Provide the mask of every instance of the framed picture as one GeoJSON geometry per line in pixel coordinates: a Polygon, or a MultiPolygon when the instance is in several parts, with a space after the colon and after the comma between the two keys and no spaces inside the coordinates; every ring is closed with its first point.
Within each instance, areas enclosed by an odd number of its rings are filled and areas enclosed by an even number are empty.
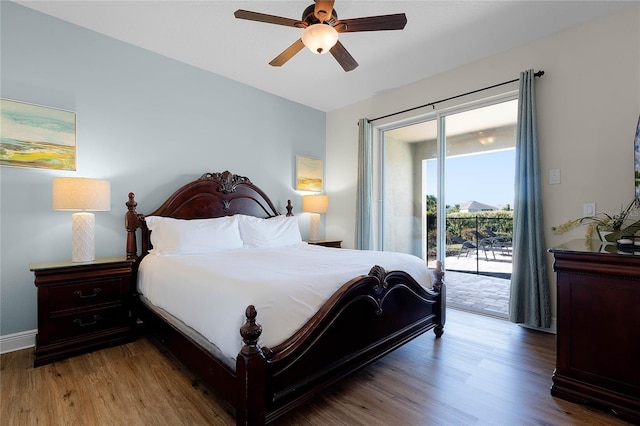
{"type": "Polygon", "coordinates": [[[76,116],[75,112],[41,106],[10,100],[0,99],[0,165],[30,168],[42,168],[64,170],[76,170],[76,116]]]}
{"type": "Polygon", "coordinates": [[[323,188],[323,164],[322,159],[303,156],[296,156],[296,190],[318,192],[322,192],[323,188]]]}
{"type": "Polygon", "coordinates": [[[635,191],[636,205],[640,205],[640,117],[639,117],[637,126],[635,134],[634,147],[634,154],[635,176],[635,191]]]}

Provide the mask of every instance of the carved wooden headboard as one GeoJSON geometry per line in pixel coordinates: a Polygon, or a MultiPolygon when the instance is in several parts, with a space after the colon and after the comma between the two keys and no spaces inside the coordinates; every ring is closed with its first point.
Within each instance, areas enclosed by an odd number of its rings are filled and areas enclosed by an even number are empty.
{"type": "MultiPolygon", "coordinates": [[[[147,214],[137,214],[136,209],[137,204],[134,193],[129,193],[129,199],[126,205],[128,209],[125,218],[125,225],[127,232],[126,249],[127,259],[141,260],[151,248],[150,233],[146,224],[145,216],[161,216],[182,219],[203,219],[242,214],[265,218],[281,215],[266,194],[256,186],[246,177],[233,174],[228,171],[220,173],[205,173],[198,179],[188,183],[177,190],[154,212],[147,214]],[[137,229],[141,230],[141,251],[138,255],[137,238],[137,229]]],[[[292,216],[292,202],[288,199],[287,216],[292,216]]]]}

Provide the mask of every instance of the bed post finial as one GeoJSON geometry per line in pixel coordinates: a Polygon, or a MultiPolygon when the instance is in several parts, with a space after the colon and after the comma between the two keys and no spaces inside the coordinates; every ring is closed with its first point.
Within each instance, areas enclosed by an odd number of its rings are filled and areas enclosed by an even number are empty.
{"type": "Polygon", "coordinates": [[[290,198],[288,201],[287,199],[287,204],[286,208],[287,212],[286,216],[289,217],[289,216],[293,216],[292,209],[293,211],[293,207],[290,198]]]}
{"type": "Polygon", "coordinates": [[[242,349],[243,353],[248,351],[252,348],[256,347],[260,336],[262,332],[262,326],[256,322],[257,312],[254,305],[249,305],[246,309],[245,313],[246,319],[246,323],[240,328],[240,333],[245,344],[242,349]],[[247,348],[247,351],[244,349],[247,348]]]}
{"type": "Polygon", "coordinates": [[[137,259],[137,252],[136,231],[138,227],[138,216],[136,210],[137,203],[135,200],[135,194],[131,191],[128,195],[128,201],[124,204],[127,206],[128,210],[125,216],[125,226],[127,231],[126,246],[126,255],[127,259],[137,259]]]}
{"type": "Polygon", "coordinates": [[[444,272],[442,269],[442,262],[438,260],[436,263],[436,268],[434,272],[435,282],[432,289],[438,292],[438,296],[440,309],[436,313],[436,320],[435,318],[436,325],[434,328],[434,332],[437,338],[442,336],[444,332],[444,325],[446,321],[446,286],[443,281],[444,272]]]}
{"type": "Polygon", "coordinates": [[[433,289],[437,291],[440,291],[443,284],[443,279],[444,273],[442,270],[442,263],[439,259],[436,262],[436,267],[434,273],[435,278],[435,282],[433,285],[433,289]]]}
{"type": "Polygon", "coordinates": [[[244,344],[236,359],[236,371],[238,390],[237,388],[236,424],[264,425],[266,414],[266,402],[264,386],[266,381],[266,359],[258,343],[263,328],[256,321],[257,311],[253,305],[249,305],[245,310],[246,323],[241,327],[240,331],[244,344]]]}

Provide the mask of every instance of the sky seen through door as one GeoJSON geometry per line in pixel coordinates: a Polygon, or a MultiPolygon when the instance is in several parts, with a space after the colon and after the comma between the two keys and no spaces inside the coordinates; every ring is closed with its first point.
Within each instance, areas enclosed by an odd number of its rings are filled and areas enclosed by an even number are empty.
{"type": "MultiPolygon", "coordinates": [[[[470,201],[475,201],[503,209],[508,204],[512,210],[514,199],[515,148],[503,150],[486,152],[447,158],[446,167],[446,204],[452,206],[470,201]]],[[[426,180],[426,191],[427,195],[437,196],[437,163],[435,159],[431,159],[427,161],[426,180]]]]}

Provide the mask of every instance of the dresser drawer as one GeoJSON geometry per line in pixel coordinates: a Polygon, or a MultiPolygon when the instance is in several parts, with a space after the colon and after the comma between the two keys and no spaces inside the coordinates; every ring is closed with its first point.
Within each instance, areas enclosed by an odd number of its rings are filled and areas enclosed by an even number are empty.
{"type": "Polygon", "coordinates": [[[126,326],[129,324],[128,311],[121,306],[116,306],[110,308],[79,312],[73,314],[58,316],[50,318],[48,322],[49,332],[49,341],[54,342],[60,340],[71,338],[78,338],[81,336],[106,330],[113,328],[126,326]]]}
{"type": "Polygon", "coordinates": [[[52,314],[66,310],[80,308],[87,308],[98,305],[112,303],[119,303],[122,298],[122,279],[118,278],[112,278],[102,280],[84,281],[81,283],[55,286],[50,288],[48,296],[49,312],[52,314]]]}

